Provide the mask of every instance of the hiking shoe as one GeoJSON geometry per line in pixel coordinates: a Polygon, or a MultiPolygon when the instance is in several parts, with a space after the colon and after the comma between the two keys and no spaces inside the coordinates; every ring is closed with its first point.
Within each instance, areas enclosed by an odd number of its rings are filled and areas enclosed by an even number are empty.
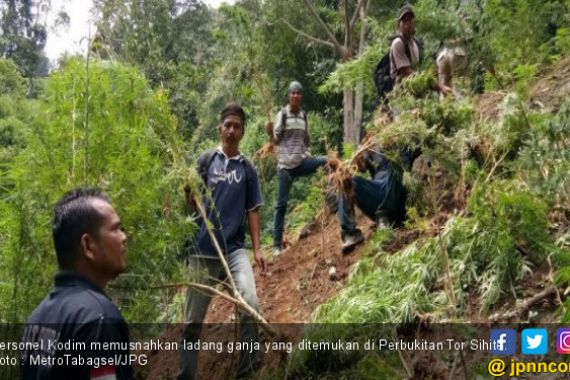
{"type": "Polygon", "coordinates": [[[343,240],[343,244],[341,248],[342,253],[344,254],[348,254],[352,252],[355,248],[356,246],[360,244],[364,241],[364,237],[360,231],[350,234],[346,234],[343,240]]]}
{"type": "Polygon", "coordinates": [[[278,247],[274,247],[273,253],[273,257],[277,257],[282,254],[282,249],[278,247]]]}
{"type": "Polygon", "coordinates": [[[376,221],[376,231],[388,229],[392,226],[391,225],[389,221],[386,217],[379,217],[376,221]]]}

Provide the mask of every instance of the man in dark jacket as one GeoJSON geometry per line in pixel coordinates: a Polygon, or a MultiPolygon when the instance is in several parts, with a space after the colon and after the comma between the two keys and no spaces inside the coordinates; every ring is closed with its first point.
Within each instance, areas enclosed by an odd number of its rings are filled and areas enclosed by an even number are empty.
{"type": "Polygon", "coordinates": [[[59,270],[55,277],[55,287],[30,316],[25,327],[22,342],[27,348],[21,352],[22,380],[73,379],[131,379],[133,375],[128,355],[129,335],[127,326],[120,312],[103,290],[107,284],[125,270],[125,246],[127,238],[121,227],[121,222],[109,199],[97,189],[76,189],[66,194],[56,205],[52,231],[59,270]],[[114,350],[105,346],[113,342],[114,350]]]}
{"type": "Polygon", "coordinates": [[[356,246],[364,241],[361,231],[356,226],[354,211],[355,204],[361,209],[363,213],[376,222],[378,228],[383,228],[390,225],[397,226],[402,224],[406,216],[406,191],[402,181],[402,175],[403,169],[409,170],[412,166],[414,161],[420,154],[420,150],[412,151],[406,149],[402,151],[401,157],[402,168],[384,156],[379,147],[375,146],[360,154],[356,161],[359,171],[370,173],[371,180],[358,176],[353,177],[350,184],[351,192],[350,196],[343,194],[339,199],[339,216],[341,227],[341,237],[343,241],[342,253],[347,254],[353,251],[356,246]]]}

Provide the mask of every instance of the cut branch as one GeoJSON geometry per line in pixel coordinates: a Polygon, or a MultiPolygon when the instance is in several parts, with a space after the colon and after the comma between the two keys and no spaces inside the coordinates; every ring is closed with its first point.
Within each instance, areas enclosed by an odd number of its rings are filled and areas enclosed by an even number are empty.
{"type": "Polygon", "coordinates": [[[517,302],[517,306],[509,311],[502,314],[497,315],[493,318],[493,321],[500,321],[509,320],[513,318],[522,318],[532,307],[548,298],[556,297],[558,293],[558,289],[553,286],[549,286],[549,287],[527,299],[523,301],[517,302]]]}
{"type": "Polygon", "coordinates": [[[557,287],[550,287],[536,294],[530,298],[523,301],[517,309],[518,315],[521,316],[525,313],[532,307],[536,304],[554,295],[557,295],[557,287]]]}
{"type": "MultiPolygon", "coordinates": [[[[396,349],[398,353],[398,355],[406,373],[409,379],[413,378],[413,373],[405,359],[403,354],[401,350],[396,345],[396,349]]],[[[396,329],[395,330],[395,327],[392,336],[393,334],[393,340],[397,342],[398,336],[396,329]]]]}

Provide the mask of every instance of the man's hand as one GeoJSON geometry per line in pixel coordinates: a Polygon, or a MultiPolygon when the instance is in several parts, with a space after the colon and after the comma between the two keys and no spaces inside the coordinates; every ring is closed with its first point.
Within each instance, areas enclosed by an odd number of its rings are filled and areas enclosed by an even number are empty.
{"type": "Polygon", "coordinates": [[[267,134],[271,137],[273,137],[274,133],[274,128],[273,121],[272,123],[271,121],[266,124],[266,130],[267,134]]]}
{"type": "Polygon", "coordinates": [[[331,171],[335,171],[340,167],[341,163],[339,159],[338,158],[330,157],[328,158],[327,159],[327,164],[329,168],[331,171]]]}
{"type": "Polygon", "coordinates": [[[265,257],[262,255],[261,255],[259,251],[255,251],[257,252],[254,252],[254,259],[256,263],[259,267],[261,269],[261,273],[264,274],[266,273],[266,267],[267,263],[265,257]]]}
{"type": "Polygon", "coordinates": [[[365,161],[364,156],[364,152],[362,152],[356,156],[354,160],[354,162],[356,165],[359,172],[364,172],[366,169],[365,161]]]}
{"type": "Polygon", "coordinates": [[[440,82],[440,83],[437,84],[437,88],[439,91],[440,92],[447,96],[448,95],[452,94],[453,91],[452,88],[440,82]]]}

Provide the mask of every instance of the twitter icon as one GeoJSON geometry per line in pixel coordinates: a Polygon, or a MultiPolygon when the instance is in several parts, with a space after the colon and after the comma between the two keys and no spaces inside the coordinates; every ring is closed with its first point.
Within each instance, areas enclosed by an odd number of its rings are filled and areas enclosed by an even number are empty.
{"type": "Polygon", "coordinates": [[[546,354],[548,350],[548,334],[546,329],[536,328],[531,328],[522,330],[521,340],[522,352],[523,354],[540,355],[546,354]]]}

